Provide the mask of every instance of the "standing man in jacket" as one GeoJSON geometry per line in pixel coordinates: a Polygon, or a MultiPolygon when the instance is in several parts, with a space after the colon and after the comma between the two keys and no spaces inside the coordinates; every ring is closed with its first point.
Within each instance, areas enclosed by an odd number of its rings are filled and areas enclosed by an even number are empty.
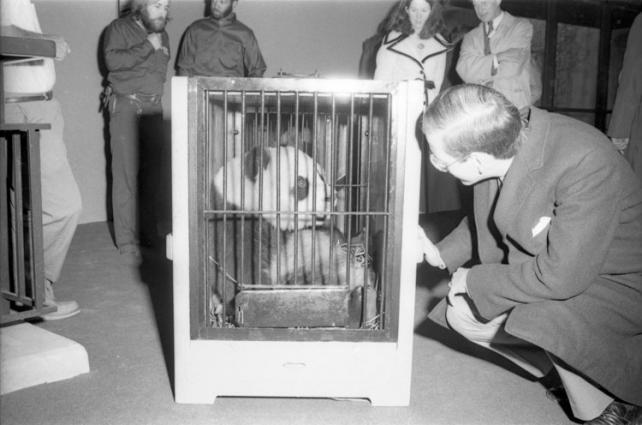
{"type": "Polygon", "coordinates": [[[133,0],[130,13],[113,21],[107,28],[104,35],[104,56],[108,74],[107,79],[109,83],[107,100],[110,118],[109,123],[113,186],[112,197],[115,242],[124,261],[129,264],[138,264],[141,258],[140,249],[138,197],[139,151],[140,147],[139,130],[141,117],[162,117],[161,101],[170,56],[168,35],[165,29],[168,20],[169,0],[133,0]]]}
{"type": "Polygon", "coordinates": [[[530,83],[530,55],[533,30],[532,25],[527,19],[515,17],[501,9],[501,0],[472,0],[475,11],[481,23],[465,35],[461,46],[460,55],[456,68],[458,73],[464,82],[486,85],[499,91],[518,107],[524,116],[532,102],[530,83]]]}
{"type": "Polygon", "coordinates": [[[259,78],[263,76],[266,66],[256,38],[252,30],[241,22],[237,20],[235,12],[238,0],[211,0],[211,16],[196,21],[187,28],[178,56],[177,63],[178,75],[183,76],[255,77],[259,78]]]}

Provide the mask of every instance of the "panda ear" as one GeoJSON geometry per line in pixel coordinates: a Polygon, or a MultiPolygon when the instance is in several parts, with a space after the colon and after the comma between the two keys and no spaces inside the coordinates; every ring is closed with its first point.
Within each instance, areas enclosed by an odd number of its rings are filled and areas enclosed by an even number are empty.
{"type": "Polygon", "coordinates": [[[269,153],[266,149],[257,146],[248,151],[244,159],[245,173],[246,178],[254,183],[258,180],[258,174],[261,168],[266,169],[270,163],[271,157],[269,153]]]}

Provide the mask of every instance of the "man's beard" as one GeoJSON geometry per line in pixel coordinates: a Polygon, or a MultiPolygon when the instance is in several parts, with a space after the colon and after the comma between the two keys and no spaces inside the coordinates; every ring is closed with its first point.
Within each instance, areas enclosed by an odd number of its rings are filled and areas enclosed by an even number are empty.
{"type": "Polygon", "coordinates": [[[212,8],[212,14],[213,18],[217,19],[221,19],[225,18],[231,14],[233,10],[232,4],[231,2],[227,9],[222,12],[218,12],[216,9],[212,8]]]}
{"type": "Polygon", "coordinates": [[[165,29],[168,19],[166,18],[161,18],[151,19],[148,14],[147,10],[142,10],[140,14],[140,18],[142,23],[144,27],[148,33],[157,33],[161,32],[165,29]]]}

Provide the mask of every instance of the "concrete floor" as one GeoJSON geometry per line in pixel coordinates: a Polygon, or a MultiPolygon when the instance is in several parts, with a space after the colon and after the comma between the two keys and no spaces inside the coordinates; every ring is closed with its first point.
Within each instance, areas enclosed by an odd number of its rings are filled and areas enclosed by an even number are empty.
{"type": "Polygon", "coordinates": [[[282,398],[218,398],[212,405],[179,405],[174,402],[172,388],[172,312],[171,263],[164,258],[161,249],[146,251],[143,264],[138,268],[124,265],[112,243],[106,222],[79,225],[56,292],[58,299],[77,299],[83,310],[78,316],[56,322],[42,322],[37,325],[81,343],[88,350],[91,372],[68,380],[36,386],[5,395],[0,398],[0,421],[1,425],[34,424],[66,425],[201,424],[314,424],[573,424],[559,404],[547,398],[543,387],[522,374],[502,359],[474,347],[451,332],[440,328],[425,319],[427,311],[447,291],[444,275],[421,268],[418,272],[411,405],[405,408],[374,408],[366,401],[282,398]]]}

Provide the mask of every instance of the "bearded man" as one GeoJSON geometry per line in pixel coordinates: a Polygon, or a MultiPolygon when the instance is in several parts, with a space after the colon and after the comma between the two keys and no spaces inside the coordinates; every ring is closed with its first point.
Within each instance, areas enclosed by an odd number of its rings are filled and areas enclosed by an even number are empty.
{"type": "Polygon", "coordinates": [[[235,11],[238,0],[211,0],[210,12],[211,16],[196,21],[187,28],[178,56],[177,63],[178,75],[185,76],[255,77],[262,77],[267,68],[260,50],[256,37],[251,29],[236,19],[235,11]]]}
{"type": "Polygon", "coordinates": [[[109,83],[103,101],[109,112],[109,121],[112,177],[112,201],[115,242],[124,261],[129,264],[139,264],[141,256],[139,246],[138,176],[139,172],[140,122],[154,123],[154,117],[162,118],[161,100],[170,57],[169,48],[169,38],[165,28],[168,21],[169,0],[133,0],[130,13],[111,22],[104,32],[104,57],[108,72],[107,79],[109,83]]]}

